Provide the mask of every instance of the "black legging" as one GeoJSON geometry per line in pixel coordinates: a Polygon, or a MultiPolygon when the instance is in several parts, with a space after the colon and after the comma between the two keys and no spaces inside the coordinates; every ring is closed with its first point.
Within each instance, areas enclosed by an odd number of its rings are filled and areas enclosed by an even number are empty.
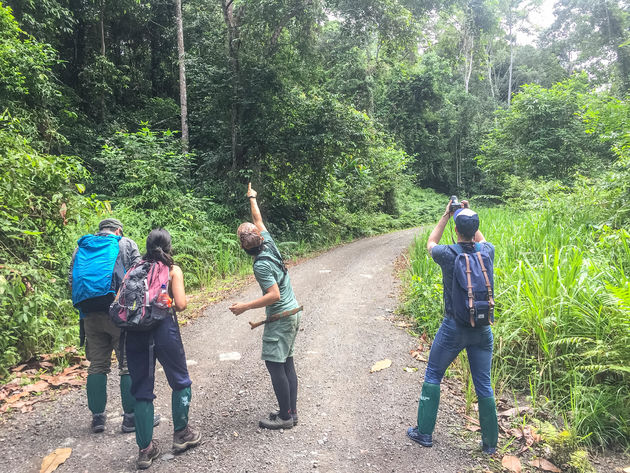
{"type": "Polygon", "coordinates": [[[268,370],[270,374],[274,391],[278,401],[280,413],[279,417],[284,420],[290,419],[292,413],[296,415],[297,411],[296,407],[297,401],[298,380],[293,360],[293,357],[288,357],[284,363],[265,361],[268,370]]]}

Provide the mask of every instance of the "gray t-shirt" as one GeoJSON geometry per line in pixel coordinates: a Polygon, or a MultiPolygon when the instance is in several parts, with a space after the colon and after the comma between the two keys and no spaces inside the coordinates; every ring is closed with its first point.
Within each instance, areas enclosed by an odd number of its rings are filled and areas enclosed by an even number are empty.
{"type": "Polygon", "coordinates": [[[269,288],[277,283],[280,291],[280,301],[266,307],[266,315],[269,316],[299,307],[293,292],[289,275],[288,273],[285,274],[281,268],[282,262],[278,258],[276,254],[280,254],[269,232],[265,231],[261,233],[264,239],[263,251],[258,255],[258,259],[262,256],[271,258],[280,264],[264,259],[259,259],[254,262],[253,269],[255,277],[261,288],[264,295],[269,288]]]}
{"type": "MultiPolygon", "coordinates": [[[[443,282],[444,315],[447,317],[453,317],[452,302],[452,290],[454,265],[457,253],[447,245],[435,245],[431,251],[431,256],[435,262],[439,264],[442,270],[443,282]]],[[[487,253],[492,261],[494,261],[495,249],[491,243],[487,242],[481,243],[482,251],[487,253]]]]}

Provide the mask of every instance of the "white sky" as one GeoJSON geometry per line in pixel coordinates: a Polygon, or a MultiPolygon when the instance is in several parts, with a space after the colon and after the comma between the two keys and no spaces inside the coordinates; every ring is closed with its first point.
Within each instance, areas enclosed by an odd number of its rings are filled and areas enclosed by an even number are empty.
{"type": "MultiPolygon", "coordinates": [[[[553,7],[557,0],[543,0],[542,5],[530,13],[529,20],[531,24],[541,30],[549,26],[553,23],[555,16],[553,13],[553,7]]],[[[530,35],[520,32],[516,32],[516,42],[519,44],[533,44],[536,39],[536,35],[530,35]]]]}

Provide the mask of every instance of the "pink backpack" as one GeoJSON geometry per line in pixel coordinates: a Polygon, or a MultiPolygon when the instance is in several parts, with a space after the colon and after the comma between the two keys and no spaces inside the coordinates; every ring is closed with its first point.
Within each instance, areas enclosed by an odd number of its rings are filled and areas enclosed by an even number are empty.
{"type": "Polygon", "coordinates": [[[169,268],[161,262],[151,262],[142,260],[127,271],[115,298],[109,309],[110,316],[115,325],[122,329],[133,331],[145,331],[150,330],[167,317],[172,316],[173,310],[156,302],[164,287],[168,287],[169,279],[169,268]]]}

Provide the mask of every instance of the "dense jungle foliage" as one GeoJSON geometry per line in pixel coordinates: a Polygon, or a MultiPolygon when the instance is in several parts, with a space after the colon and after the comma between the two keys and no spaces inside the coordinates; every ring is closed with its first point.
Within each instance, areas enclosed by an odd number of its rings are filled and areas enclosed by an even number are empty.
{"type": "MultiPolygon", "coordinates": [[[[628,252],[630,36],[630,8],[624,0],[559,0],[554,3],[554,21],[542,29],[531,22],[536,0],[113,0],[12,0],[0,2],[0,378],[12,364],[77,341],[77,326],[66,283],[67,266],[78,236],[95,230],[99,219],[111,214],[125,222],[125,232],[142,246],[150,228],[164,225],[173,235],[177,261],[184,267],[189,287],[201,287],[249,269],[234,236],[235,225],[247,215],[246,184],[250,179],[260,195],[263,214],[288,256],[358,236],[435,221],[444,206],[444,195],[456,194],[488,208],[483,215],[489,237],[496,242],[500,302],[495,373],[497,388],[529,388],[535,400],[549,399],[577,432],[596,444],[628,443],[630,386],[628,252]],[[178,47],[178,24],[184,40],[178,47]]],[[[422,329],[434,330],[439,320],[440,300],[435,271],[420,248],[413,256],[413,281],[408,306],[422,329]]]]}

